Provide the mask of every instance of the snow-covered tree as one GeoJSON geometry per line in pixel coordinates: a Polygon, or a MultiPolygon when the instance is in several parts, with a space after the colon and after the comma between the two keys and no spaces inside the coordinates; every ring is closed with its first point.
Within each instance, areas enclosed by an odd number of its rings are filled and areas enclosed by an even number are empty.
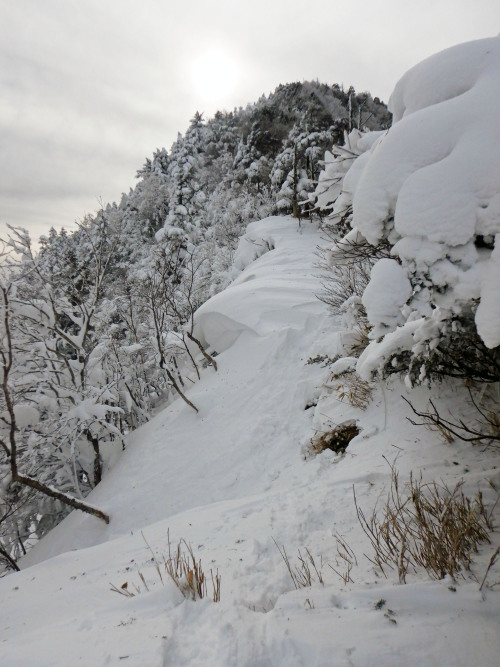
{"type": "MultiPolygon", "coordinates": [[[[348,121],[347,96],[340,87],[310,82],[285,85],[244,109],[218,113],[207,121],[197,112],[184,136],[180,134],[169,151],[159,148],[137,173],[138,183],[116,203],[104,205],[93,215],[88,215],[73,233],[51,231],[40,240],[40,251],[35,253],[27,233],[15,229],[8,248],[18,254],[6,284],[13,360],[7,371],[8,385],[3,393],[5,426],[15,431],[14,451],[6,438],[1,465],[0,535],[9,535],[6,548],[0,544],[0,556],[16,558],[32,537],[37,540],[65,515],[66,498],[84,498],[106,473],[109,462],[123,446],[124,435],[149,419],[158,407],[180,395],[189,401],[187,387],[199,377],[202,366],[218,367],[194,332],[194,312],[199,305],[226,286],[233,277],[232,260],[240,238],[248,223],[276,213],[279,200],[296,213],[312,192],[324,149],[340,139],[348,121]],[[7,396],[11,396],[17,413],[15,424],[8,415],[7,396]],[[13,459],[25,478],[36,482],[21,483],[12,472],[13,459]],[[40,495],[40,485],[56,491],[40,495]]],[[[367,98],[375,114],[368,123],[377,127],[388,114],[384,105],[367,98]]],[[[351,94],[351,105],[354,110],[359,96],[351,94]]]]}
{"type": "MultiPolygon", "coordinates": [[[[85,314],[80,310],[81,320],[77,319],[77,307],[67,310],[74,316],[63,323],[65,312],[55,304],[62,303],[54,293],[45,300],[41,298],[26,299],[28,290],[22,277],[36,283],[38,277],[27,234],[17,229],[10,246],[24,254],[21,267],[3,264],[0,289],[0,555],[11,567],[34,535],[38,537],[60,520],[64,507],[78,508],[108,522],[109,518],[105,513],[83,501],[77,479],[75,446],[80,437],[96,437],[96,421],[104,418],[108,411],[105,407],[96,413],[97,400],[87,407],[79,376],[83,366],[81,357],[83,346],[77,346],[75,341],[80,332],[73,331],[71,325],[77,321],[80,329],[85,328],[85,314]],[[62,381],[65,376],[70,376],[71,382],[62,381]],[[75,354],[66,354],[70,346],[75,354]]],[[[3,252],[2,260],[8,260],[8,252],[3,252]]]]}
{"type": "Polygon", "coordinates": [[[376,261],[361,301],[370,327],[369,344],[358,361],[357,370],[365,379],[376,373],[404,372],[408,383],[421,382],[432,376],[450,376],[485,382],[497,382],[500,378],[500,310],[498,296],[500,258],[500,160],[497,148],[500,143],[500,132],[491,98],[500,90],[500,37],[459,45],[430,58],[410,70],[398,83],[390,101],[395,123],[390,130],[375,138],[370,150],[357,159],[343,180],[342,190],[352,197],[352,231],[348,236],[372,247],[389,246],[391,254],[376,261]]]}

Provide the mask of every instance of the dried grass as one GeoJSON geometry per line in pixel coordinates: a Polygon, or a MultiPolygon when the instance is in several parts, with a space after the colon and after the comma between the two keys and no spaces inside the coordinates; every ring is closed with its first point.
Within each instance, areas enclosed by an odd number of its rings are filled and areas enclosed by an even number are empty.
{"type": "MultiPolygon", "coordinates": [[[[481,591],[487,583],[487,579],[491,569],[493,568],[497,561],[498,557],[500,554],[500,546],[498,546],[491,557],[489,562],[485,573],[478,591],[481,591]]],[[[500,584],[500,580],[492,584],[487,587],[492,588],[500,584]]]]}
{"type": "Polygon", "coordinates": [[[329,563],[328,565],[332,570],[345,584],[354,582],[351,576],[352,569],[358,564],[357,559],[354,552],[346,542],[339,534],[335,535],[336,541],[336,552],[335,561],[336,567],[329,563]]]}
{"type": "Polygon", "coordinates": [[[284,546],[280,547],[274,538],[272,538],[287,568],[294,585],[296,589],[309,587],[316,581],[324,585],[324,581],[321,572],[322,564],[318,567],[311,553],[307,547],[303,556],[299,548],[298,555],[299,565],[292,566],[284,546]]]}
{"type": "MultiPolygon", "coordinates": [[[[168,531],[168,557],[164,557],[161,564],[143,534],[141,533],[148,549],[151,553],[155,571],[162,585],[164,585],[164,572],[169,576],[185,598],[194,600],[206,598],[208,594],[207,587],[207,579],[202,567],[201,560],[197,560],[191,546],[184,539],[180,540],[173,553],[168,531]]],[[[118,588],[115,584],[110,584],[112,591],[127,597],[134,597],[142,592],[142,588],[134,583],[130,585],[127,581],[118,588]]],[[[212,589],[212,599],[215,603],[220,601],[221,577],[217,569],[215,574],[210,570],[212,589]]],[[[150,590],[143,575],[139,570],[138,575],[146,592],[150,590]]]]}
{"type": "Polygon", "coordinates": [[[469,570],[473,554],[477,552],[480,542],[490,542],[489,535],[492,530],[492,511],[487,512],[480,491],[472,498],[465,496],[462,489],[463,481],[450,488],[442,482],[423,483],[421,478],[416,479],[411,475],[408,483],[401,489],[398,472],[392,465],[391,488],[386,501],[380,510],[374,509],[372,515],[367,518],[359,506],[354,492],[354,499],[358,519],[363,530],[370,540],[374,554],[367,558],[387,577],[386,569],[396,569],[400,582],[405,583],[409,571],[415,572],[420,568],[424,568],[431,578],[441,579],[448,575],[454,577],[463,570],[469,570]]]}
{"type": "MultiPolygon", "coordinates": [[[[324,274],[322,283],[323,291],[317,296],[320,300],[329,305],[333,313],[338,315],[343,313],[344,304],[353,296],[357,296],[361,298],[370,278],[371,263],[365,262],[358,264],[337,265],[330,267],[324,264],[320,267],[324,269],[329,269],[329,272],[324,274]]],[[[364,309],[361,309],[365,318],[366,316],[364,309]]]]}
{"type": "Polygon", "coordinates": [[[347,447],[352,439],[358,435],[360,431],[354,422],[350,421],[336,426],[330,431],[317,433],[314,437],[310,439],[309,454],[312,456],[317,455],[327,449],[339,454],[345,453],[347,447]]]}
{"type": "MultiPolygon", "coordinates": [[[[319,566],[316,562],[309,549],[305,547],[305,554],[298,550],[298,564],[292,565],[284,546],[279,546],[277,542],[273,540],[286,566],[296,590],[304,588],[311,587],[315,581],[323,585],[325,584],[322,572],[324,563],[322,557],[319,566]]],[[[336,543],[335,568],[331,563],[327,563],[330,568],[345,584],[354,582],[351,576],[352,569],[358,564],[356,557],[353,551],[346,542],[339,534],[335,535],[336,543]]]]}
{"type": "MultiPolygon", "coordinates": [[[[168,539],[168,544],[169,554],[164,563],[164,568],[167,573],[174,582],[185,598],[195,600],[207,597],[207,584],[205,574],[202,568],[201,561],[196,559],[191,546],[182,538],[173,554],[172,555],[170,541],[168,539]]],[[[212,598],[214,602],[220,601],[220,576],[217,569],[215,578],[211,570],[213,593],[212,598]]]]}
{"type": "Polygon", "coordinates": [[[335,376],[330,380],[338,394],[340,401],[346,401],[352,406],[364,410],[367,408],[372,396],[372,386],[364,380],[355,372],[346,372],[339,376],[335,376]]]}

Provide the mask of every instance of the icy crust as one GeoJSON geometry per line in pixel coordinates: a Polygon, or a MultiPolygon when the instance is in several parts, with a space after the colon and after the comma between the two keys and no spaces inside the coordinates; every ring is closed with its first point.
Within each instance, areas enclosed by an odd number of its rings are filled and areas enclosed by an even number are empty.
{"type": "Polygon", "coordinates": [[[393,302],[392,316],[379,311],[377,291],[388,286],[380,282],[381,272],[376,268],[363,300],[376,337],[388,326],[404,325],[404,320],[413,322],[421,316],[429,317],[436,306],[441,310],[440,319],[458,316],[474,302],[480,303],[476,317],[478,333],[489,348],[500,345],[500,308],[498,304],[499,268],[498,249],[492,255],[493,239],[498,248],[500,235],[500,124],[497,119],[500,102],[500,37],[459,45],[430,58],[408,72],[397,85],[390,101],[396,124],[356,161],[345,177],[346,189],[353,191],[353,226],[372,246],[386,240],[393,246],[392,253],[402,264],[414,290],[405,303],[393,302]]]}

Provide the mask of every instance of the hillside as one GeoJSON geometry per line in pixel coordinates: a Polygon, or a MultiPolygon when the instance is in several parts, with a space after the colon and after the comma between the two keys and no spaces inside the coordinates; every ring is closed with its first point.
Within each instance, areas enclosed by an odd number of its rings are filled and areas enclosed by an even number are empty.
{"type": "MultiPolygon", "coordinates": [[[[252,224],[246,238],[272,240],[275,248],[250,264],[230,288],[201,308],[200,325],[214,344],[222,336],[218,373],[208,367],[189,395],[201,408],[196,416],[179,400],[135,433],[119,462],[90,498],[110,512],[112,520],[108,529],[96,519],[74,512],[30,553],[28,563],[39,563],[1,581],[3,608],[1,663],[8,665],[120,664],[149,665],[355,664],[444,665],[494,664],[498,647],[496,620],[498,593],[479,594],[477,584],[467,580],[430,581],[426,575],[413,576],[405,587],[377,575],[364,554],[370,548],[356,518],[352,492],[354,486],[359,505],[368,513],[390,484],[390,464],[396,459],[402,480],[412,470],[422,470],[426,479],[440,479],[452,486],[462,477],[469,493],[490,478],[499,484],[491,452],[477,452],[464,443],[444,444],[428,430],[408,426],[409,409],[399,397],[406,392],[399,382],[375,390],[366,412],[339,401],[325,400],[314,409],[326,370],[306,360],[339,344],[339,327],[314,295],[320,284],[313,268],[319,233],[310,224],[300,234],[292,218],[275,218],[252,224]],[[218,569],[221,576],[221,603],[184,600],[172,583],[160,584],[142,533],[159,558],[167,553],[167,531],[174,546],[181,537],[189,541],[206,571],[218,569]],[[357,418],[362,431],[340,458],[328,450],[315,457],[304,457],[317,421],[326,410],[333,423],[357,418]],[[299,550],[309,549],[326,582],[296,591],[273,539],[285,549],[295,567],[299,550]],[[340,536],[357,556],[347,585],[329,566],[343,572],[336,536],[340,536]],[[144,587],[137,572],[141,571],[151,589],[129,599],[110,591],[110,584],[144,587]],[[433,654],[424,653],[423,636],[433,654]]],[[[481,578],[491,551],[483,548],[472,569],[481,578]]],[[[423,405],[428,392],[421,390],[418,399],[423,405]]],[[[450,405],[460,394],[450,392],[450,405]]]]}
{"type": "MultiPolygon", "coordinates": [[[[344,140],[344,133],[355,128],[386,128],[391,118],[384,104],[369,94],[313,82],[282,85],[252,105],[206,119],[196,112],[187,131],[168,150],[159,149],[137,174],[138,184],[117,203],[107,205],[80,221],[73,233],[51,231],[40,239],[39,253],[26,230],[11,228],[9,238],[0,240],[1,306],[9,316],[3,346],[7,396],[0,397],[1,409],[10,412],[4,423],[2,452],[9,456],[13,439],[15,453],[0,471],[0,569],[16,567],[16,560],[53,527],[74,507],[102,480],[126,445],[126,437],[200,378],[200,364],[194,358],[204,346],[194,333],[194,313],[208,298],[226,287],[239,270],[234,261],[238,242],[248,223],[276,213],[292,213],[301,220],[321,214],[313,211],[315,181],[321,169],[325,148],[344,140]]],[[[204,361],[214,362],[205,348],[204,361]]]]}
{"type": "MultiPolygon", "coordinates": [[[[395,118],[392,128],[355,126],[350,95],[348,125],[327,152],[316,179],[306,175],[313,152],[305,150],[304,191],[299,190],[299,136],[293,126],[278,146],[262,119],[249,127],[246,146],[262,140],[275,163],[271,171],[259,171],[270,157],[246,162],[245,179],[222,186],[228,201],[252,203],[236,222],[209,184],[207,151],[194,150],[206,127],[199,116],[182,141],[184,162],[175,150],[147,166],[137,191],[85,223],[75,235],[52,235],[37,257],[19,230],[9,248],[23,255],[16,273],[2,284],[3,406],[0,441],[7,456],[2,468],[3,538],[5,564],[21,570],[0,579],[3,612],[0,627],[1,665],[148,665],[445,666],[495,665],[499,651],[499,454],[500,318],[498,313],[500,220],[500,139],[488,101],[500,92],[500,37],[454,47],[415,66],[397,84],[389,105],[395,118]],[[133,227],[144,202],[154,203],[147,234],[133,227]],[[22,549],[25,530],[34,546],[16,562],[8,561],[22,549]],[[45,489],[45,505],[33,492],[35,481],[45,489]],[[83,512],[60,507],[76,497],[83,512]]],[[[297,106],[307,118],[309,83],[299,90],[297,106]]],[[[287,95],[298,92],[289,86],[278,89],[281,112],[287,95]]]]}

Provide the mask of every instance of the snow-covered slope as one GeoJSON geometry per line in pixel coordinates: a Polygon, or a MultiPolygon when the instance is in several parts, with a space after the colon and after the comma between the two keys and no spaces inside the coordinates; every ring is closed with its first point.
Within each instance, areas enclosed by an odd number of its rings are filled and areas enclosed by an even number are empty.
{"type": "Polygon", "coordinates": [[[217,352],[218,372],[206,369],[202,379],[187,394],[200,410],[197,415],[183,401],[177,401],[130,437],[126,451],[101,485],[92,493],[91,502],[104,508],[113,517],[108,527],[83,514],[74,513],[29,554],[30,563],[72,548],[87,546],[117,536],[185,510],[215,502],[265,491],[272,480],[284,475],[290,466],[289,442],[299,442],[310,430],[310,417],[303,412],[312,388],[319,377],[318,370],[305,365],[324,309],[315,296],[320,284],[313,266],[318,235],[310,225],[300,234],[290,218],[271,218],[251,225],[243,246],[253,240],[260,245],[267,238],[276,249],[260,257],[226,290],[200,308],[196,333],[210,343],[217,352]]]}
{"type": "MultiPolygon", "coordinates": [[[[495,495],[487,481],[499,486],[495,454],[461,443],[443,444],[436,433],[407,424],[409,409],[399,396],[406,391],[397,381],[374,391],[366,412],[348,405],[336,392],[324,392],[324,369],[307,359],[341,350],[342,334],[315,294],[320,288],[315,251],[322,238],[309,222],[300,230],[292,218],[272,218],[251,225],[236,257],[242,272],[227,290],[206,303],[198,313],[198,334],[218,352],[218,373],[208,367],[188,394],[200,409],[198,416],[179,400],[130,437],[126,451],[89,499],[112,515],[110,526],[75,511],[27,556],[23,571],[0,580],[0,664],[5,666],[132,665],[267,666],[495,665],[499,647],[496,617],[500,608],[499,593],[489,589],[482,595],[472,579],[431,581],[424,572],[411,576],[408,585],[397,585],[396,573],[383,580],[368,560],[369,544],[357,521],[353,498],[353,484],[359,505],[369,513],[390,482],[390,465],[396,458],[402,480],[412,470],[451,484],[463,477],[466,492],[484,488],[486,503],[495,495]],[[222,577],[221,602],[184,600],[172,582],[160,583],[142,534],[158,556],[167,552],[167,530],[174,546],[181,537],[189,541],[207,573],[217,568],[222,577]],[[304,456],[314,430],[351,419],[356,419],[362,429],[342,458],[327,450],[315,457],[304,456]],[[298,564],[297,549],[309,549],[326,582],[296,591],[274,541],[285,547],[293,566],[298,564]],[[357,557],[347,584],[328,565],[339,569],[338,534],[357,557]],[[139,570],[151,589],[129,599],[110,591],[110,585],[141,585],[139,570]]],[[[494,547],[486,544],[477,557],[472,571],[481,579],[494,547]]],[[[417,406],[427,402],[425,389],[411,393],[417,406]]],[[[458,388],[450,391],[449,401],[460,400],[458,388]]]]}

